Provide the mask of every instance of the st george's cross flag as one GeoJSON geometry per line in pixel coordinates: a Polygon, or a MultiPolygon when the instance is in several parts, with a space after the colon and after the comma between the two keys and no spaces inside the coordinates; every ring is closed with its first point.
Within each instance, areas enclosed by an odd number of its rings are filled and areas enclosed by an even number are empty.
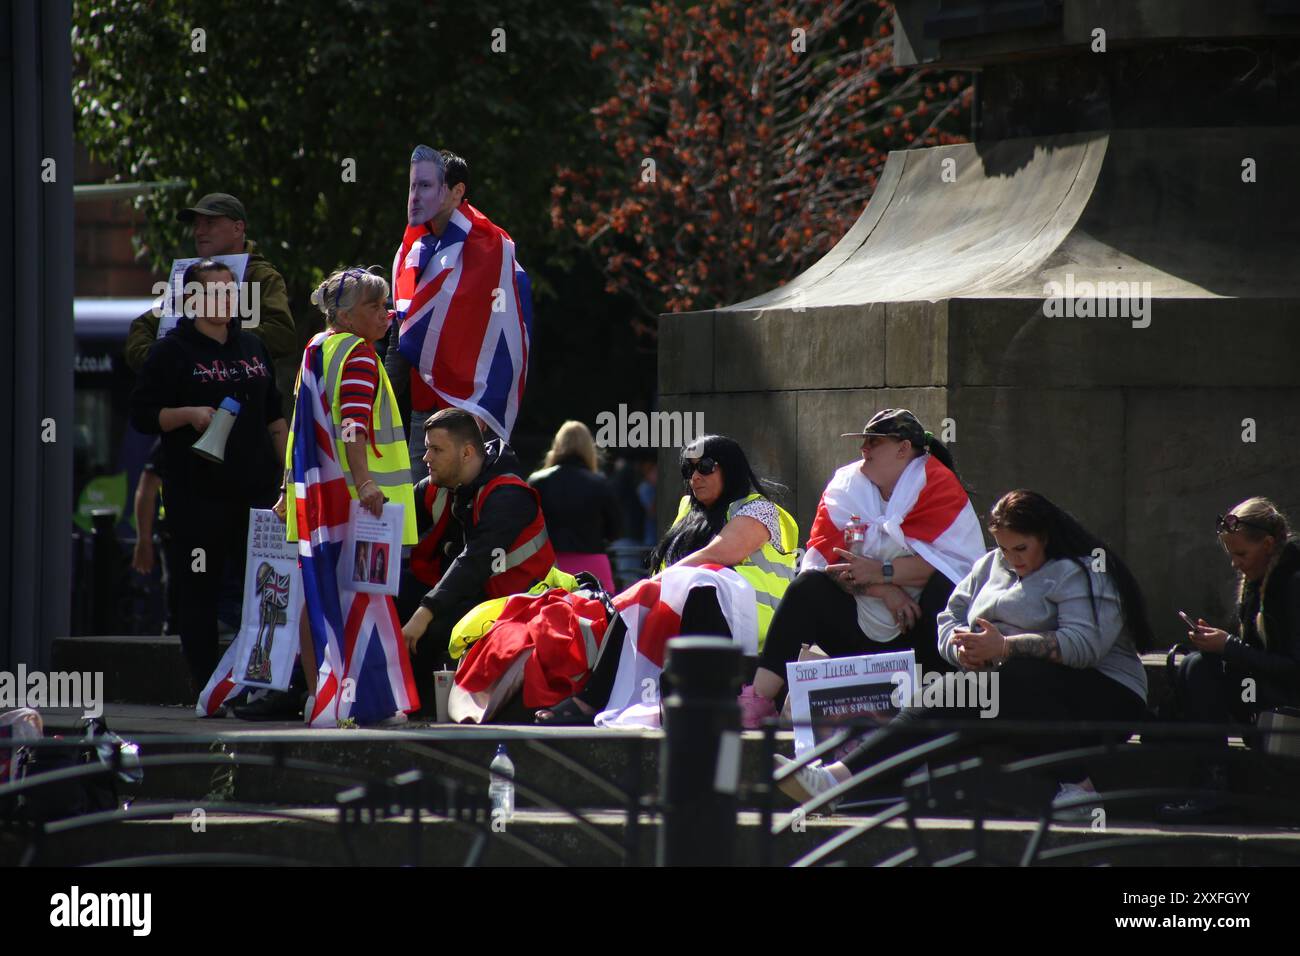
{"type": "Polygon", "coordinates": [[[742,654],[755,657],[758,652],[757,600],[753,587],[733,568],[716,565],[686,566],[674,565],[618,594],[612,601],[627,630],[614,683],[606,709],[595,716],[597,726],[617,727],[634,726],[656,728],[660,726],[659,680],[663,670],[668,639],[681,635],[683,609],[693,588],[714,588],[720,609],[742,654]]]}
{"type": "Polygon", "coordinates": [[[332,727],[349,716],[362,724],[380,721],[418,708],[419,704],[406,645],[392,597],[347,590],[340,580],[341,553],[349,521],[351,495],[337,455],[329,395],[325,382],[322,344],[330,332],[316,334],[304,351],[289,451],[293,489],[292,511],[286,515],[288,540],[297,540],[306,608],[319,669],[314,708],[307,721],[313,726],[332,727]]]}
{"type": "Polygon", "coordinates": [[[930,454],[915,458],[906,466],[888,502],[883,500],[878,487],[862,473],[860,459],[838,469],[821,496],[801,569],[820,569],[845,560],[833,550],[845,547],[844,530],[854,514],[867,524],[865,554],[907,550],[918,555],[955,584],[962,580],[985,551],[982,529],[966,491],[954,473],[930,454]]]}
{"type": "Polygon", "coordinates": [[[393,265],[394,306],[399,326],[398,346],[401,354],[442,401],[481,417],[500,437],[508,441],[518,415],[526,383],[532,330],[532,300],[528,276],[515,257],[515,246],[509,235],[468,202],[463,202],[454,212],[440,236],[436,236],[424,225],[407,228],[393,265]]]}

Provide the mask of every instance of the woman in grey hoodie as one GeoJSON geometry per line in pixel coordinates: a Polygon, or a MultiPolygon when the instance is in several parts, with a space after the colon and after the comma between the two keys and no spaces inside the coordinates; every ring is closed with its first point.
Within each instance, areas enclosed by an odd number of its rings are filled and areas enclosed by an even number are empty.
{"type": "MultiPolygon", "coordinates": [[[[988,528],[999,546],[980,559],[953,592],[939,620],[939,650],[948,661],[966,671],[996,673],[996,718],[1019,721],[1140,721],[1146,707],[1146,678],[1138,652],[1151,644],[1152,634],[1138,582],[1120,558],[1067,513],[1036,492],[1021,490],[1006,493],[993,507],[988,528]]],[[[802,801],[848,779],[855,771],[887,756],[888,744],[870,737],[841,763],[810,767],[780,782],[784,791],[802,801]]],[[[1094,789],[1083,766],[1057,767],[1059,790],[1056,802],[1085,800],[1094,789]]],[[[979,712],[946,700],[939,707],[922,705],[905,708],[895,720],[972,718],[979,712]]],[[[1017,746],[1038,754],[1087,745],[1098,741],[1045,735],[1040,741],[1016,737],[1017,746]]],[[[892,736],[895,751],[920,743],[914,735],[900,734],[892,736]]]]}

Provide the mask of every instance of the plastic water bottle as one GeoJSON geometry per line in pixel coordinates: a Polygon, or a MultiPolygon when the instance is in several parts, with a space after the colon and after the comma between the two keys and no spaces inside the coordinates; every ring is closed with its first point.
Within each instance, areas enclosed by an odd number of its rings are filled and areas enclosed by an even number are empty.
{"type": "Polygon", "coordinates": [[[845,550],[857,556],[863,556],[866,533],[866,524],[854,513],[844,528],[845,550]]]}
{"type": "Polygon", "coordinates": [[[513,819],[515,799],[514,788],[515,769],[504,744],[499,744],[495,755],[489,766],[490,773],[489,796],[494,816],[501,810],[506,821],[513,819]]]}

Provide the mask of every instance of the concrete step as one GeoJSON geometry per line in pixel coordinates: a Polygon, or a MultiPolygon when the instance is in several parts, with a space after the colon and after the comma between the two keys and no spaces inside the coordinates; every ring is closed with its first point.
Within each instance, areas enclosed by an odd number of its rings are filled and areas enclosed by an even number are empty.
{"type": "MultiPolygon", "coordinates": [[[[58,638],[53,643],[51,669],[55,671],[100,672],[104,674],[104,693],[106,701],[164,705],[193,705],[197,697],[177,636],[87,636],[58,638]]],[[[224,653],[229,641],[219,643],[219,653],[224,653]]]]}
{"type": "MultiPolygon", "coordinates": [[[[410,769],[482,790],[497,742],[506,742],[515,765],[520,807],[559,805],[625,810],[624,792],[657,793],[662,733],[562,727],[412,725],[404,730],[309,730],[296,723],[250,723],[229,719],[197,719],[190,709],[109,704],[105,715],[111,729],[139,743],[143,756],[173,764],[147,767],[142,784],[130,791],[137,798],[199,802],[211,795],[256,804],[331,807],[340,791],[361,782],[381,782],[410,769]],[[232,755],[246,762],[233,767],[232,755]]],[[[1091,771],[1098,788],[1108,791],[1191,785],[1194,781],[1195,757],[1133,741],[1091,771]]],[[[1287,799],[1300,789],[1300,762],[1276,760],[1260,765],[1237,741],[1228,754],[1237,790],[1287,799]]],[[[763,766],[762,734],[742,734],[741,807],[756,809],[762,804],[759,788],[771,771],[763,766]]],[[[1110,805],[1108,811],[1114,820],[1152,820],[1160,798],[1143,798],[1110,805]]],[[[79,715],[65,710],[46,713],[47,731],[69,731],[79,715]]],[[[779,752],[793,755],[793,734],[783,731],[776,736],[779,752]]],[[[1274,808],[1263,820],[1286,823],[1293,817],[1274,808]]],[[[777,796],[777,808],[787,806],[784,796],[777,796]]]]}
{"type": "MultiPolygon", "coordinates": [[[[407,816],[356,826],[346,839],[334,811],[308,807],[286,808],[284,817],[262,813],[232,814],[213,804],[200,817],[190,808],[137,806],[137,812],[158,813],[157,819],[73,827],[54,827],[41,846],[36,864],[66,866],[175,854],[243,854],[321,865],[402,865],[417,861],[426,865],[463,865],[480,833],[486,837],[480,864],[491,866],[545,865],[558,862],[574,865],[608,866],[620,864],[628,836],[626,813],[589,810],[581,827],[570,816],[550,811],[520,810],[499,834],[484,820],[475,824],[424,819],[417,825],[407,816]]],[[[1300,831],[1242,827],[1189,827],[1113,826],[1101,831],[1087,826],[1052,825],[1045,831],[1040,847],[1049,854],[1043,865],[1108,864],[1122,866],[1236,866],[1300,862],[1300,831]],[[1070,858],[1052,859],[1052,852],[1073,848],[1087,852],[1070,858]]],[[[817,862],[878,865],[920,843],[932,861],[964,862],[957,857],[975,847],[975,827],[970,821],[920,818],[913,832],[898,818],[856,838],[817,862]]],[[[789,866],[837,838],[845,840],[870,820],[867,816],[812,817],[774,839],[771,862],[789,866]]],[[[980,862],[1012,866],[1020,861],[1037,828],[1030,822],[994,819],[983,826],[980,862]]],[[[761,821],[755,812],[738,814],[734,862],[755,866],[763,859],[761,821]]],[[[660,819],[645,812],[638,816],[638,831],[631,859],[640,865],[654,862],[660,819]]],[[[24,844],[16,834],[0,832],[0,866],[19,863],[24,844]]]]}
{"type": "MultiPolygon", "coordinates": [[[[104,715],[111,730],[138,743],[144,758],[197,757],[208,762],[146,767],[143,783],[132,791],[138,798],[196,800],[217,791],[231,799],[257,803],[332,806],[337,792],[360,783],[381,781],[413,769],[485,790],[488,768],[498,743],[505,743],[516,768],[517,782],[563,804],[622,808],[625,804],[618,790],[650,794],[656,787],[661,732],[588,728],[413,724],[403,730],[356,730],[307,729],[299,722],[246,722],[233,719],[199,719],[190,708],[109,704],[104,715]],[[282,766],[231,766],[229,755],[238,757],[281,761],[282,766]],[[295,761],[313,766],[295,769],[286,765],[295,761]]],[[[81,715],[68,710],[45,712],[47,733],[69,732],[81,715]]],[[[743,775],[757,779],[761,742],[756,734],[744,749],[743,775]]],[[[534,800],[521,793],[521,806],[534,800]]]]}
{"type": "MultiPolygon", "coordinates": [[[[88,671],[104,673],[104,691],[107,701],[123,703],[173,705],[192,704],[196,698],[182,654],[178,637],[173,636],[61,637],[54,642],[52,669],[59,671],[88,671]]],[[[1164,652],[1142,655],[1149,683],[1149,699],[1153,707],[1166,693],[1164,652]]]]}

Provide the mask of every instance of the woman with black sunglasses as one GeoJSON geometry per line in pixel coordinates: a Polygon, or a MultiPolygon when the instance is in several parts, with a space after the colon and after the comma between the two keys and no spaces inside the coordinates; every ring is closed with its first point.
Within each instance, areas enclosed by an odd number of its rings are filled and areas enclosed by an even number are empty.
{"type": "MultiPolygon", "coordinates": [[[[1199,617],[1186,639],[1197,649],[1182,659],[1176,677],[1185,720],[1201,723],[1254,723],[1259,713],[1279,707],[1300,705],[1300,541],[1292,537],[1287,517],[1267,498],[1255,497],[1242,502],[1216,520],[1217,536],[1238,576],[1237,634],[1213,627],[1199,617]]],[[[1215,797],[1199,797],[1163,806],[1159,816],[1170,822],[1193,821],[1215,816],[1225,809],[1225,801],[1215,797]]],[[[1228,789],[1227,766],[1221,758],[1202,763],[1202,789],[1220,791],[1228,789]]],[[[1216,746],[1226,747],[1226,739],[1216,741],[1216,746]]]]}
{"type": "MultiPolygon", "coordinates": [[[[685,489],[675,521],[650,554],[649,565],[657,573],[669,566],[723,565],[734,568],[754,589],[757,600],[758,642],[761,649],[769,621],[795,573],[798,526],[790,514],[771,500],[777,486],[756,477],[740,444],[725,436],[711,434],[697,439],[682,450],[680,468],[685,489]]],[[[538,723],[589,723],[608,701],[620,660],[622,631],[608,633],[592,675],[582,693],[550,709],[537,711],[538,723]]],[[[732,636],[712,588],[698,588],[693,591],[682,612],[680,633],[732,636]]]]}

